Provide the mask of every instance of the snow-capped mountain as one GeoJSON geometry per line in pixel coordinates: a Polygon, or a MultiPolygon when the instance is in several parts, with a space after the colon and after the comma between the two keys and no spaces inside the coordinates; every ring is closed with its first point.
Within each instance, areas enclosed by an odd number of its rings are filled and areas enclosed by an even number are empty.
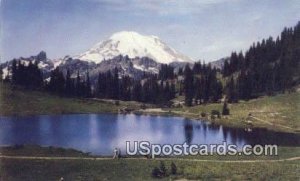
{"type": "Polygon", "coordinates": [[[91,62],[98,63],[102,62],[104,60],[108,60],[120,55],[126,56],[126,55],[130,58],[142,57],[146,57],[150,58],[159,63],[168,64],[172,62],[192,62],[192,59],[178,52],[172,48],[167,45],[156,36],[148,36],[142,35],[136,32],[128,31],[123,31],[114,34],[107,40],[99,43],[87,51],[79,55],[73,57],[74,59],[78,59],[91,62]]]}
{"type": "Polygon", "coordinates": [[[37,62],[38,67],[42,70],[44,76],[46,77],[50,75],[51,70],[53,70],[58,64],[54,61],[47,58],[46,53],[47,52],[41,51],[40,53],[34,56],[31,56],[27,58],[22,57],[13,59],[13,60],[7,62],[2,64],[0,64],[0,68],[2,68],[3,73],[2,78],[4,79],[7,75],[11,74],[11,69],[13,61],[14,60],[15,60],[21,63],[26,66],[28,66],[30,62],[35,63],[37,62]]]}
{"type": "MultiPolygon", "coordinates": [[[[77,56],[66,56],[63,58],[52,60],[48,59],[45,52],[42,52],[37,55],[26,58],[21,57],[16,60],[26,65],[31,61],[32,62],[38,61],[38,65],[43,72],[44,78],[48,79],[51,71],[58,67],[61,70],[65,73],[68,69],[71,73],[73,78],[76,77],[77,73],[84,75],[88,72],[92,80],[95,80],[100,72],[106,72],[118,68],[122,76],[123,75],[128,75],[134,78],[140,78],[145,73],[157,74],[162,64],[169,64],[175,67],[181,67],[188,63],[192,64],[194,62],[189,58],[179,53],[168,46],[157,37],[155,36],[146,36],[133,32],[124,31],[112,35],[109,39],[97,44],[92,48],[84,53],[77,56]]],[[[1,65],[4,73],[4,77],[9,74],[12,64],[12,60],[6,63],[1,65]]]]}

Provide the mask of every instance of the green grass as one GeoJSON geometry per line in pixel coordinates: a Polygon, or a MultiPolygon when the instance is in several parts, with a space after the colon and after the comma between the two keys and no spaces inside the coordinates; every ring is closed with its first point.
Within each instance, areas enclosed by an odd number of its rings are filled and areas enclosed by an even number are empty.
{"type": "MultiPolygon", "coordinates": [[[[152,168],[159,166],[161,160],[155,159],[130,159],[108,160],[46,160],[6,159],[2,158],[0,161],[0,180],[4,180],[8,181],[13,180],[58,180],[61,176],[66,180],[157,180],[151,177],[152,168]]],[[[180,157],[184,159],[163,160],[169,173],[171,162],[174,162],[177,167],[177,174],[168,176],[158,180],[172,180],[181,179],[204,180],[300,180],[300,161],[263,162],[253,163],[237,162],[233,163],[221,162],[215,162],[212,160],[220,160],[219,156],[202,157],[194,155],[193,159],[210,159],[210,162],[201,162],[189,161],[190,157],[180,157]]],[[[49,147],[42,148],[35,146],[26,146],[19,148],[10,148],[11,155],[25,155],[21,151],[31,155],[28,151],[43,152],[47,157],[49,147]]],[[[300,151],[300,147],[280,147],[278,151],[280,158],[286,158],[299,156],[300,151]]],[[[74,150],[64,150],[76,157],[80,157],[83,155],[79,152],[74,150]]],[[[55,148],[53,152],[60,156],[63,149],[55,148]]],[[[246,155],[239,158],[231,158],[228,160],[246,160],[246,155]]],[[[265,157],[264,160],[273,160],[279,158],[269,157],[265,157]]],[[[49,156],[53,156],[52,152],[49,156]]]]}
{"type": "Polygon", "coordinates": [[[124,102],[120,101],[120,105],[118,106],[114,104],[114,102],[105,101],[97,100],[79,99],[71,98],[65,98],[37,91],[30,91],[19,88],[14,88],[8,85],[0,84],[0,115],[4,116],[15,115],[30,115],[53,114],[57,114],[80,113],[117,113],[119,109],[125,107],[129,107],[133,109],[137,109],[140,104],[133,102],[124,102]]]}
{"type": "Polygon", "coordinates": [[[92,156],[88,153],[86,153],[73,149],[68,149],[57,147],[53,147],[51,146],[47,147],[43,147],[36,145],[17,145],[13,146],[4,146],[0,147],[0,152],[2,155],[11,156],[33,156],[38,157],[42,156],[57,157],[90,157],[92,156]]]}
{"type": "MultiPolygon", "coordinates": [[[[17,145],[13,146],[4,146],[0,147],[0,154],[8,156],[25,156],[44,157],[42,156],[51,157],[89,157],[93,158],[100,157],[112,157],[110,156],[106,156],[92,155],[89,153],[85,153],[74,149],[70,149],[57,147],[48,146],[48,147],[36,145],[17,145]]],[[[278,147],[278,155],[273,155],[267,156],[263,155],[259,156],[252,155],[248,156],[244,155],[215,155],[217,154],[209,155],[182,156],[172,157],[173,156],[165,157],[161,158],[168,158],[172,159],[175,158],[186,159],[209,160],[275,160],[296,157],[300,156],[300,147],[278,147]]],[[[136,156],[137,159],[140,156],[136,156]]],[[[145,158],[142,155],[141,158],[145,158]]],[[[159,158],[161,157],[156,157],[159,158]]]]}
{"type": "MultiPolygon", "coordinates": [[[[12,181],[16,180],[47,181],[59,180],[62,176],[66,180],[149,180],[158,180],[151,177],[151,172],[154,167],[159,165],[160,161],[156,160],[96,160],[94,161],[80,160],[10,160],[3,159],[0,164],[0,180],[12,181]]],[[[266,163],[223,163],[199,162],[173,161],[176,165],[178,169],[178,174],[169,176],[160,180],[190,179],[195,180],[285,180],[300,180],[300,174],[299,161],[266,163]]],[[[170,170],[171,161],[164,161],[165,164],[168,170],[170,170]]]]}
{"type": "MultiPolygon", "coordinates": [[[[294,93],[279,94],[275,96],[267,96],[247,101],[241,101],[238,103],[233,104],[229,104],[230,114],[229,116],[224,116],[220,119],[215,119],[214,122],[224,125],[240,127],[246,127],[245,121],[250,119],[255,127],[265,127],[272,130],[290,132],[300,132],[300,92],[292,92],[294,93]],[[269,123],[267,123],[250,118],[248,118],[249,112],[253,116],[265,121],[269,123]]],[[[201,105],[190,107],[175,108],[170,110],[176,112],[177,111],[181,112],[185,112],[186,116],[192,118],[200,118],[200,114],[203,112],[210,114],[211,110],[215,110],[222,111],[223,104],[219,103],[215,103],[213,104],[201,105]]],[[[209,120],[209,117],[205,118],[209,120]]]]}

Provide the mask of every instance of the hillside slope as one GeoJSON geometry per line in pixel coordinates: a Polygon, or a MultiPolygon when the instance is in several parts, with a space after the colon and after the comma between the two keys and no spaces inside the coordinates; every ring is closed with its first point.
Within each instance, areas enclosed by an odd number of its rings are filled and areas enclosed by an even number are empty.
{"type": "Polygon", "coordinates": [[[19,88],[15,88],[15,89],[8,85],[4,85],[0,82],[0,116],[4,116],[17,115],[17,116],[24,115],[30,115],[53,114],[90,113],[117,113],[119,109],[126,107],[136,109],[139,104],[132,102],[124,102],[120,101],[118,106],[112,101],[108,101],[87,99],[65,98],[37,91],[33,91],[25,90],[19,88]]]}
{"type": "MultiPolygon", "coordinates": [[[[230,114],[229,116],[224,116],[220,119],[216,119],[215,122],[222,125],[225,125],[241,127],[247,126],[247,122],[251,122],[255,127],[262,127],[267,128],[273,130],[289,132],[300,132],[300,91],[290,93],[280,94],[273,96],[265,96],[247,101],[239,101],[239,103],[229,104],[230,114]]],[[[223,104],[217,103],[211,103],[213,104],[200,105],[192,107],[188,107],[176,108],[171,111],[175,112],[182,113],[191,118],[200,118],[201,113],[210,114],[212,110],[217,110],[221,113],[222,112],[223,104]]],[[[209,117],[206,118],[210,119],[209,117]]]]}

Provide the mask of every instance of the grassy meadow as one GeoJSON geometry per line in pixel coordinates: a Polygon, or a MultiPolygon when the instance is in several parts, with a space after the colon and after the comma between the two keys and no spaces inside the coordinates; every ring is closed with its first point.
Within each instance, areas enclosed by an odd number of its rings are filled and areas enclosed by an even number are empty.
{"type": "MultiPolygon", "coordinates": [[[[12,181],[17,180],[58,180],[62,177],[66,180],[121,180],[149,180],[242,180],[300,180],[300,160],[282,161],[273,161],[279,159],[299,156],[300,148],[281,147],[278,151],[280,156],[266,157],[261,162],[261,159],[254,159],[258,162],[244,162],[240,160],[247,160],[246,156],[227,159],[223,162],[216,156],[204,157],[198,156],[191,158],[187,157],[175,158],[159,158],[155,159],[137,158],[122,158],[118,160],[94,158],[85,154],[84,158],[93,158],[88,160],[82,159],[17,159],[0,158],[0,180],[12,181]],[[165,164],[167,171],[167,176],[159,178],[152,178],[152,171],[155,167],[159,167],[161,162],[165,164]],[[176,166],[177,170],[176,174],[171,174],[171,166],[172,161],[176,166]],[[229,159],[234,162],[228,162],[229,159]]],[[[64,156],[66,152],[74,157],[83,157],[84,153],[73,150],[66,150],[59,148],[43,148],[35,146],[27,146],[15,148],[1,148],[0,150],[4,153],[9,150],[10,154],[15,156],[22,155],[35,155],[52,156],[56,152],[56,157],[64,156]]]]}
{"type": "Polygon", "coordinates": [[[222,116],[221,119],[215,118],[217,119],[212,120],[209,115],[212,110],[217,110],[222,113],[223,104],[219,103],[216,103],[204,105],[199,105],[191,107],[187,107],[175,108],[171,110],[171,112],[181,114],[187,117],[199,119],[202,112],[207,115],[204,119],[223,125],[238,127],[243,127],[247,126],[247,122],[251,122],[254,127],[264,127],[272,130],[288,132],[300,132],[300,92],[294,92],[292,93],[279,94],[275,96],[266,96],[251,100],[247,101],[241,101],[238,103],[233,104],[229,104],[230,114],[229,116],[222,116]]]}
{"type": "MultiPolygon", "coordinates": [[[[0,150],[0,180],[10,181],[19,180],[58,180],[62,177],[66,180],[121,180],[166,180],[300,180],[300,160],[278,160],[281,159],[300,157],[300,147],[280,147],[278,156],[271,157],[267,156],[189,156],[177,158],[159,158],[155,159],[137,158],[127,158],[116,160],[100,157],[99,159],[94,156],[71,149],[56,148],[50,147],[46,148],[42,148],[38,146],[23,146],[19,145],[14,147],[2,147],[0,150]],[[168,175],[160,178],[153,178],[151,174],[154,167],[159,167],[161,160],[166,166],[168,175]],[[170,172],[170,166],[173,161],[177,168],[177,173],[173,175],[170,172]],[[87,159],[54,159],[58,157],[70,157],[89,158],[87,159]],[[22,156],[44,157],[49,157],[49,159],[38,158],[30,159],[22,158],[22,156]],[[5,156],[21,156],[20,158],[8,158],[5,156]],[[244,162],[249,160],[254,162],[244,162]]],[[[220,124],[235,127],[247,127],[247,122],[251,121],[254,127],[264,127],[272,130],[299,133],[300,127],[300,111],[299,107],[300,99],[300,93],[296,92],[276,95],[271,97],[262,97],[248,101],[241,101],[236,104],[229,104],[230,115],[215,119],[211,119],[209,114],[214,110],[222,111],[222,103],[215,104],[201,105],[191,107],[169,108],[157,108],[147,105],[148,109],[142,110],[140,108],[142,104],[135,102],[125,102],[119,101],[119,104],[109,100],[64,98],[37,91],[30,91],[12,87],[7,85],[0,84],[0,116],[52,114],[85,113],[118,113],[119,110],[125,107],[133,110],[137,113],[159,115],[171,115],[182,116],[195,119],[204,119],[220,124]],[[207,113],[206,117],[202,118],[200,113],[207,113]]]]}
{"type": "Polygon", "coordinates": [[[19,88],[14,88],[11,86],[0,83],[0,115],[5,116],[18,115],[16,116],[29,115],[56,114],[96,113],[118,113],[118,110],[127,107],[133,109],[137,109],[137,107],[141,105],[134,102],[127,102],[119,101],[119,105],[116,105],[115,101],[104,100],[90,99],[67,98],[54,95],[38,91],[32,91],[26,90],[19,88]]]}

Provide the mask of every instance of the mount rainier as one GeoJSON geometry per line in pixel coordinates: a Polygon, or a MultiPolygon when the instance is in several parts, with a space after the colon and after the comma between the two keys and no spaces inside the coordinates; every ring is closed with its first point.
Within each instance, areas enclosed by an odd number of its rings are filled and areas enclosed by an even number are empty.
{"type": "MultiPolygon", "coordinates": [[[[74,56],[67,56],[61,59],[51,60],[47,58],[45,53],[42,51],[42,58],[39,58],[41,53],[36,56],[32,56],[29,58],[22,58],[17,59],[26,64],[26,61],[39,61],[39,66],[44,73],[45,79],[49,77],[50,71],[58,67],[65,72],[68,68],[72,72],[72,76],[75,77],[78,71],[83,75],[88,71],[89,71],[92,80],[95,80],[99,72],[103,72],[117,68],[118,68],[122,75],[128,75],[132,77],[139,78],[144,72],[153,73],[158,73],[161,64],[171,64],[177,67],[185,65],[187,63],[192,63],[193,60],[175,50],[167,45],[156,36],[148,36],[142,35],[136,32],[128,31],[124,31],[113,34],[108,40],[98,43],[85,52],[74,56]]],[[[5,71],[7,73],[13,61],[9,61],[1,66],[5,71]]]]}
{"type": "Polygon", "coordinates": [[[127,56],[130,58],[142,57],[146,57],[150,58],[159,63],[168,64],[174,62],[193,62],[190,58],[179,53],[172,48],[168,46],[157,37],[155,36],[145,36],[140,34],[136,32],[124,31],[113,34],[108,40],[99,43],[89,50],[73,58],[93,62],[98,63],[102,62],[100,61],[111,59],[119,55],[127,56]]]}

